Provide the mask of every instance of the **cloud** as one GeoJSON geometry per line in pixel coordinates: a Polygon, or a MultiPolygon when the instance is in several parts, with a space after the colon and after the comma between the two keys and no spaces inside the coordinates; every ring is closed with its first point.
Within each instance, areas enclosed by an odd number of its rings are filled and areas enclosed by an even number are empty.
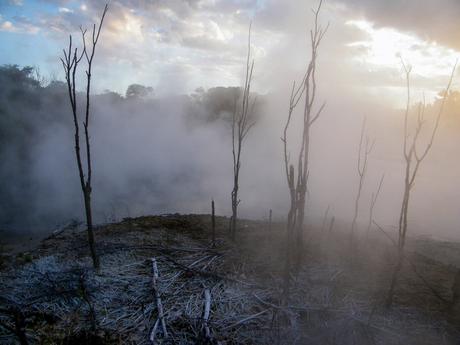
{"type": "Polygon", "coordinates": [[[2,30],[7,31],[14,32],[15,29],[13,25],[10,21],[6,21],[2,22],[2,23],[0,27],[2,30]]]}
{"type": "Polygon", "coordinates": [[[412,32],[416,34],[424,40],[435,41],[441,44],[460,51],[460,22],[458,18],[460,17],[460,1],[456,0],[440,0],[436,1],[428,0],[408,0],[404,1],[394,0],[350,0],[344,1],[340,0],[339,2],[346,5],[348,15],[356,17],[364,17],[381,27],[392,27],[400,30],[412,32]]]}
{"type": "MultiPolygon", "coordinates": [[[[172,76],[182,89],[189,92],[199,86],[210,87],[220,85],[240,85],[247,45],[247,33],[249,22],[253,21],[252,44],[256,66],[255,88],[262,92],[287,87],[303,68],[309,51],[308,30],[312,23],[311,9],[317,5],[317,1],[279,0],[172,0],[168,1],[112,0],[106,18],[95,64],[100,80],[110,84],[110,88],[122,93],[130,83],[139,83],[154,86],[172,76]]],[[[322,25],[331,24],[322,49],[321,66],[325,71],[324,80],[338,86],[356,88],[355,76],[366,79],[366,84],[360,88],[391,87],[398,83],[399,61],[395,58],[383,68],[373,66],[368,58],[372,51],[370,33],[357,27],[345,24],[351,20],[367,19],[375,23],[372,34],[377,33],[385,26],[391,26],[401,34],[401,25],[383,24],[391,20],[395,2],[353,0],[347,1],[331,0],[325,2],[321,17],[322,25]],[[365,73],[382,79],[364,78],[365,73]],[[390,82],[388,76],[395,76],[390,82]]],[[[30,27],[38,28],[45,38],[59,47],[67,45],[68,34],[72,33],[78,42],[80,25],[89,29],[99,19],[106,0],[96,0],[89,2],[62,0],[39,0],[56,7],[51,11],[43,11],[28,19],[30,27]]],[[[424,36],[418,32],[418,40],[408,40],[404,47],[420,55],[428,54],[424,61],[440,60],[431,51],[432,43],[424,41],[424,36]]],[[[1,22],[5,26],[2,30],[18,30],[20,25],[15,18],[5,17],[1,22]]],[[[58,65],[58,50],[43,52],[49,55],[45,60],[58,65]]],[[[416,37],[415,30],[406,30],[405,36],[416,37]]],[[[402,21],[410,17],[410,13],[398,14],[402,21]]],[[[100,91],[108,88],[100,84],[100,91]]],[[[452,1],[442,0],[446,4],[452,1]]]]}
{"type": "Polygon", "coordinates": [[[73,11],[74,10],[64,7],[59,7],[58,10],[60,13],[72,13],[73,11]]]}
{"type": "Polygon", "coordinates": [[[16,33],[36,34],[41,29],[34,24],[25,17],[14,17],[13,21],[5,20],[0,16],[0,31],[16,33]]]}

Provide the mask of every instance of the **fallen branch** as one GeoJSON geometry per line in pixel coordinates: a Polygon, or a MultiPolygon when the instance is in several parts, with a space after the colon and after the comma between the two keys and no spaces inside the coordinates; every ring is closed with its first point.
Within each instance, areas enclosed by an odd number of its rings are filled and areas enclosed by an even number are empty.
{"type": "Polygon", "coordinates": [[[209,316],[210,316],[211,296],[209,289],[205,289],[204,292],[205,302],[203,316],[203,323],[204,335],[205,339],[209,340],[211,337],[210,330],[208,324],[209,316]]]}
{"type": "Polygon", "coordinates": [[[150,335],[150,340],[154,345],[155,341],[156,333],[159,323],[161,323],[164,338],[168,338],[168,333],[164,316],[163,308],[159,291],[157,286],[157,282],[159,275],[156,259],[152,257],[152,268],[153,274],[152,283],[157,307],[158,317],[150,335]]]}
{"type": "Polygon", "coordinates": [[[233,328],[248,321],[252,320],[269,311],[269,309],[266,309],[262,311],[253,315],[247,317],[239,321],[224,328],[224,330],[228,330],[227,329],[233,328]]]}

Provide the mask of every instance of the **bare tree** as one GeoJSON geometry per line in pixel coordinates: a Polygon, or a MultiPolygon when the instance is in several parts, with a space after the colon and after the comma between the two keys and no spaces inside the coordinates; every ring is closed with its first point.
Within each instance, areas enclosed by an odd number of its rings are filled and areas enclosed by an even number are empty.
{"type": "Polygon", "coordinates": [[[442,102],[436,116],[435,124],[432,130],[427,143],[423,150],[419,150],[419,141],[423,126],[425,122],[424,118],[426,105],[424,101],[419,104],[417,112],[417,120],[414,134],[410,137],[408,126],[411,98],[410,79],[411,67],[406,65],[401,57],[401,63],[405,73],[407,94],[407,99],[404,120],[404,138],[403,151],[405,162],[405,167],[404,190],[400,213],[398,229],[397,254],[397,259],[391,280],[390,287],[387,299],[387,306],[391,306],[398,277],[402,267],[408,226],[408,214],[410,195],[415,182],[418,171],[422,162],[427,156],[431,149],[438,129],[442,113],[443,113],[446,101],[453,79],[457,64],[456,62],[451,73],[442,102]]]}
{"type": "Polygon", "coordinates": [[[370,138],[366,137],[364,146],[363,148],[364,135],[366,127],[366,118],[364,118],[362,125],[360,139],[358,154],[357,169],[359,180],[358,188],[356,198],[355,197],[354,213],[351,228],[350,241],[353,242],[355,229],[359,211],[359,203],[361,196],[368,165],[368,157],[371,152],[373,148],[374,143],[370,143],[369,139],[370,138]]]}
{"type": "Polygon", "coordinates": [[[301,251],[303,247],[303,225],[304,221],[309,165],[310,137],[310,133],[312,126],[319,117],[325,106],[324,102],[318,109],[316,106],[316,71],[318,52],[319,46],[328,28],[322,28],[319,24],[318,19],[323,0],[321,0],[316,10],[313,10],[314,18],[314,27],[310,31],[311,57],[301,83],[297,87],[294,81],[291,92],[287,120],[285,125],[282,139],[284,147],[284,160],[285,172],[290,195],[290,207],[287,220],[287,246],[285,276],[285,287],[287,288],[289,284],[289,279],[292,262],[295,256],[298,265],[300,261],[301,251]],[[303,98],[303,108],[302,137],[299,150],[299,154],[297,158],[297,170],[290,161],[290,155],[288,151],[288,132],[294,112],[303,98]]]}
{"type": "Polygon", "coordinates": [[[322,223],[321,232],[324,233],[326,228],[326,224],[328,219],[329,209],[330,211],[330,205],[328,205],[325,212],[322,223]]]}
{"type": "Polygon", "coordinates": [[[373,192],[371,196],[371,197],[368,222],[366,232],[366,237],[368,238],[372,224],[373,220],[373,215],[375,206],[379,196],[384,179],[385,175],[383,174],[379,182],[376,192],[373,192]]]}
{"type": "Polygon", "coordinates": [[[231,193],[232,213],[232,217],[230,223],[230,233],[233,240],[235,239],[236,233],[238,214],[238,206],[240,202],[238,195],[239,189],[239,176],[241,165],[241,156],[243,143],[250,130],[255,124],[253,116],[254,112],[254,107],[256,102],[256,98],[252,99],[250,94],[254,65],[254,61],[251,57],[251,25],[249,26],[248,41],[248,50],[246,62],[245,81],[243,92],[241,96],[241,106],[237,107],[237,98],[235,101],[235,105],[232,120],[232,144],[233,166],[233,188],[231,193]]]}
{"type": "Polygon", "coordinates": [[[90,97],[92,70],[92,65],[97,45],[106,13],[109,5],[105,5],[101,19],[98,27],[94,24],[92,30],[91,44],[87,48],[86,35],[87,31],[80,28],[82,37],[83,48],[81,53],[72,44],[72,35],[69,36],[69,45],[68,50],[63,50],[64,57],[61,60],[65,73],[68,89],[68,93],[72,111],[74,127],[75,152],[81,187],[83,193],[87,225],[88,239],[93,265],[97,270],[99,267],[99,259],[96,252],[93,227],[91,201],[92,185],[92,174],[91,153],[89,129],[90,119],[90,97]],[[86,175],[85,173],[80,146],[80,128],[77,107],[76,76],[79,64],[84,57],[87,64],[86,72],[86,99],[83,125],[84,131],[86,158],[86,175]]]}

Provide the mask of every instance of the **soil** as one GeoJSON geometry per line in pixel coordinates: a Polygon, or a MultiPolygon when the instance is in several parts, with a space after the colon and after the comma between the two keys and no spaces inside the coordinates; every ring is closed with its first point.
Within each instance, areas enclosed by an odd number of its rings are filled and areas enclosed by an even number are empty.
{"type": "Polygon", "coordinates": [[[395,259],[395,250],[391,242],[377,230],[371,237],[361,236],[351,245],[348,234],[338,231],[326,232],[313,225],[308,225],[305,234],[306,245],[300,269],[292,275],[289,295],[286,299],[283,283],[285,248],[285,229],[283,224],[244,220],[240,221],[236,241],[232,243],[228,236],[229,218],[216,216],[216,243],[212,243],[211,219],[210,215],[185,215],[173,214],[125,219],[118,223],[101,226],[96,229],[97,250],[101,257],[102,269],[96,273],[92,268],[84,229],[69,227],[48,237],[32,249],[25,251],[10,250],[2,256],[0,294],[0,343],[18,343],[21,331],[13,321],[19,317],[24,323],[24,333],[30,344],[126,344],[148,344],[153,327],[159,316],[153,292],[151,258],[156,258],[159,270],[159,287],[169,333],[167,337],[156,328],[155,332],[156,343],[171,344],[452,344],[459,344],[460,335],[452,310],[452,288],[460,261],[460,244],[424,238],[411,238],[391,309],[384,306],[395,259]],[[211,294],[210,336],[203,336],[204,289],[211,294]]]}

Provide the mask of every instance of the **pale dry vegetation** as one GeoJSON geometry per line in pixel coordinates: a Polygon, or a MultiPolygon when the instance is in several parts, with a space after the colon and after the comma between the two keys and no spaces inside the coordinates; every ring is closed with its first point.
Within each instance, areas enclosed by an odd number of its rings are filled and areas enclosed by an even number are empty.
{"type": "Polygon", "coordinates": [[[29,253],[31,260],[24,260],[22,256],[8,259],[2,271],[2,343],[13,343],[18,339],[27,339],[27,343],[97,343],[102,344],[151,343],[152,332],[159,316],[152,280],[152,257],[156,260],[159,274],[156,284],[162,304],[167,337],[159,325],[155,330],[155,342],[166,344],[208,343],[213,344],[287,344],[296,343],[331,344],[454,344],[459,334],[448,322],[453,274],[452,267],[419,253],[420,245],[412,241],[408,254],[412,263],[417,265],[416,273],[408,262],[403,268],[396,299],[398,303],[391,310],[383,307],[392,266],[388,259],[395,250],[383,234],[375,231],[355,255],[361,260],[350,268],[347,258],[350,254],[348,233],[322,231],[310,223],[305,257],[298,272],[292,279],[289,302],[283,304],[284,224],[273,223],[269,232],[268,223],[242,220],[241,226],[244,231],[236,243],[227,238],[229,218],[216,217],[216,248],[211,247],[211,217],[204,215],[167,215],[132,219],[97,228],[101,266],[99,273],[92,271],[83,229],[66,229],[45,240],[37,250],[29,253]],[[209,315],[205,322],[204,317],[207,293],[209,297],[209,315]],[[434,285],[427,287],[418,275],[423,276],[434,285]],[[434,295],[430,288],[435,289],[439,296],[434,295]]]}

